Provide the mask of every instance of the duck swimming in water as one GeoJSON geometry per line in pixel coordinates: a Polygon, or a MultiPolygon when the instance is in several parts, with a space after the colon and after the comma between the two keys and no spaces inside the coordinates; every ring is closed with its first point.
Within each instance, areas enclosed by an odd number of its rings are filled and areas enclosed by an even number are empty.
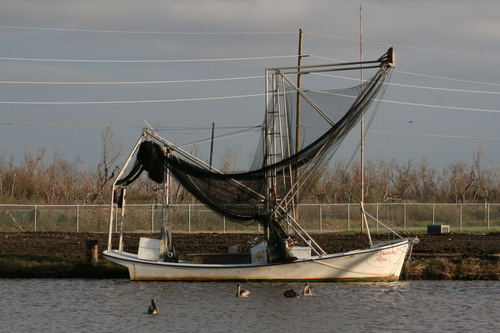
{"type": "Polygon", "coordinates": [[[148,308],[148,314],[156,315],[159,314],[159,309],[156,304],[156,300],[155,299],[151,299],[151,304],[148,308]]]}
{"type": "Polygon", "coordinates": [[[312,296],[312,291],[309,286],[309,283],[305,283],[303,291],[302,296],[312,296]]]}
{"type": "Polygon", "coordinates": [[[289,289],[284,292],[284,296],[290,298],[299,298],[301,297],[298,293],[293,290],[295,289],[289,289]]]}
{"type": "Polygon", "coordinates": [[[250,291],[246,290],[241,290],[241,284],[238,283],[237,286],[237,292],[236,296],[239,297],[248,297],[250,295],[250,291]]]}

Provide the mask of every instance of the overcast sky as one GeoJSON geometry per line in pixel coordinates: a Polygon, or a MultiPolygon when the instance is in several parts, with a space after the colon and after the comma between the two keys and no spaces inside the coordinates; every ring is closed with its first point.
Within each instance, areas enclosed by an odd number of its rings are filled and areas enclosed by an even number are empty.
{"type": "MultiPolygon", "coordinates": [[[[395,1],[249,1],[126,1],[0,0],[0,153],[7,162],[12,155],[19,164],[25,149],[33,153],[42,148],[46,149],[49,161],[56,150],[70,162],[78,157],[89,167],[97,165],[101,154],[100,132],[106,124],[116,128],[117,138],[122,141],[125,156],[132,148],[146,123],[156,126],[205,126],[204,134],[209,135],[209,127],[215,122],[218,134],[229,130],[222,127],[260,125],[264,114],[264,68],[296,65],[299,29],[304,29],[304,53],[310,54],[303,64],[316,64],[334,61],[355,61],[359,59],[359,5],[363,6],[363,59],[376,59],[392,46],[397,54],[396,67],[383,102],[367,137],[367,159],[397,159],[401,161],[427,159],[437,166],[461,160],[471,163],[475,152],[482,150],[493,164],[500,162],[500,3],[496,1],[445,0],[395,1]]],[[[219,149],[236,142],[244,160],[255,139],[250,134],[218,145],[219,149]]],[[[359,133],[347,139],[339,156],[348,158],[357,142],[359,133]]],[[[161,134],[167,139],[176,142],[189,130],[172,129],[161,134]]],[[[358,83],[348,79],[341,79],[346,87],[358,83]]]]}

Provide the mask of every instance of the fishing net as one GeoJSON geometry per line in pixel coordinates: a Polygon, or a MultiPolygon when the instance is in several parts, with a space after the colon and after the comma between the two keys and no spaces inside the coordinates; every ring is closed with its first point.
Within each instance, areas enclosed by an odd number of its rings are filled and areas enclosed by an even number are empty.
{"type": "MultiPolygon", "coordinates": [[[[167,169],[175,179],[199,201],[226,218],[246,224],[261,223],[265,228],[271,256],[280,261],[292,260],[286,250],[286,244],[292,233],[307,234],[300,226],[295,230],[294,208],[311,185],[315,183],[347,135],[374,101],[382,97],[392,69],[392,50],[378,60],[376,75],[362,84],[348,88],[332,90],[314,90],[299,88],[288,77],[299,73],[275,68],[271,74],[266,75],[266,90],[270,92],[262,127],[262,135],[249,170],[245,172],[220,172],[202,160],[160,137],[153,130],[145,130],[135,150],[135,162],[127,175],[115,182],[115,189],[124,189],[146,171],[150,179],[158,183],[165,182],[167,169]]],[[[323,251],[318,247],[317,253],[323,251]]]]}
{"type": "MultiPolygon", "coordinates": [[[[176,180],[201,202],[225,217],[236,221],[252,223],[256,222],[267,223],[270,214],[269,207],[275,207],[279,202],[293,198],[293,202],[300,201],[301,193],[305,193],[308,186],[316,181],[322,169],[330,160],[347,134],[359,121],[362,115],[385,87],[385,82],[391,67],[384,63],[375,75],[363,84],[346,89],[321,91],[301,89],[301,106],[300,133],[296,132],[297,96],[297,88],[285,80],[274,80],[275,89],[282,92],[280,96],[271,99],[263,126],[263,134],[253,162],[249,171],[221,173],[189,154],[172,145],[165,148],[162,143],[147,139],[142,142],[137,152],[135,164],[129,174],[118,181],[115,185],[124,187],[132,182],[145,170],[153,181],[160,183],[165,180],[165,169],[169,170],[176,180]],[[271,139],[273,146],[279,145],[270,158],[269,144],[271,139]],[[298,135],[300,142],[297,146],[298,135]]],[[[293,204],[286,204],[281,206],[284,211],[292,209],[293,204]]],[[[275,77],[282,78],[282,74],[276,72],[275,77]]]]}

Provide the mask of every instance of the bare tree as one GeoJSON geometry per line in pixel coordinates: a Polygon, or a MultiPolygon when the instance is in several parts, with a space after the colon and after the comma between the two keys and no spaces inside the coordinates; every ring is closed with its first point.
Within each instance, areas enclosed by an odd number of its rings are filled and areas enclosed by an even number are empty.
{"type": "Polygon", "coordinates": [[[474,182],[474,174],[465,161],[455,161],[449,163],[446,165],[443,173],[444,175],[444,186],[442,187],[443,197],[446,196],[450,199],[455,203],[466,202],[470,196],[471,192],[470,192],[474,182]]]}
{"type": "Polygon", "coordinates": [[[57,150],[54,154],[53,159],[51,163],[43,163],[43,167],[40,168],[38,177],[39,191],[43,196],[46,203],[73,203],[82,201],[83,186],[80,180],[84,177],[79,167],[82,163],[78,156],[73,162],[66,161],[63,156],[57,150]]]}
{"type": "Polygon", "coordinates": [[[417,166],[415,178],[416,182],[415,187],[415,191],[416,199],[420,201],[431,200],[435,200],[437,192],[437,173],[436,169],[431,166],[429,160],[423,158],[417,166]]]}
{"type": "Polygon", "coordinates": [[[400,164],[394,163],[393,166],[391,176],[391,182],[394,187],[394,192],[392,196],[394,200],[407,200],[413,198],[412,188],[414,188],[415,180],[415,172],[413,168],[413,163],[410,158],[406,164],[400,164]]]}
{"type": "Polygon", "coordinates": [[[483,151],[480,149],[473,155],[473,162],[472,171],[474,175],[475,180],[476,190],[474,194],[474,199],[478,200],[483,199],[487,200],[491,202],[493,199],[493,197],[498,190],[498,176],[499,178],[498,170],[494,166],[494,164],[487,160],[483,151]],[[488,162],[492,165],[491,169],[484,165],[488,162]]]}
{"type": "MultiPolygon", "coordinates": [[[[122,144],[120,140],[116,138],[116,130],[109,125],[102,129],[101,134],[102,149],[101,156],[101,160],[92,176],[93,182],[93,192],[90,196],[90,202],[104,202],[109,198],[105,198],[104,191],[109,184],[109,182],[115,178],[117,171],[119,171],[119,167],[116,163],[122,152],[122,144]]],[[[107,191],[108,196],[111,191],[107,191]]]]}
{"type": "Polygon", "coordinates": [[[224,151],[222,156],[219,161],[220,165],[219,170],[223,172],[230,172],[235,170],[239,160],[241,152],[241,148],[239,146],[235,149],[231,148],[232,147],[227,146],[224,151]]]}

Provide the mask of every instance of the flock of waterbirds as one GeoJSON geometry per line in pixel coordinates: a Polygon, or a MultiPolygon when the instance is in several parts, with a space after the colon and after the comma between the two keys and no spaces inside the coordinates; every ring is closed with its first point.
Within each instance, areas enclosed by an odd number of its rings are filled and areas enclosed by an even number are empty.
{"type": "MultiPolygon", "coordinates": [[[[312,291],[309,285],[309,283],[305,283],[303,288],[302,295],[298,293],[293,289],[289,289],[284,292],[283,296],[290,298],[299,298],[308,296],[312,296],[312,291]]],[[[151,305],[149,305],[147,312],[149,314],[155,315],[159,314],[159,309],[156,303],[156,299],[151,299],[151,305]]],[[[250,297],[250,291],[245,289],[241,289],[241,285],[239,282],[237,285],[237,290],[236,297],[250,297]]]]}
{"type": "MultiPolygon", "coordinates": [[[[291,298],[300,298],[306,296],[312,296],[312,291],[309,285],[309,283],[305,283],[303,290],[301,295],[294,290],[293,288],[291,289],[286,290],[283,295],[286,297],[291,298]]],[[[249,290],[241,289],[241,284],[237,283],[237,291],[236,296],[239,297],[246,297],[250,296],[250,292],[249,290]]]]}
{"type": "MultiPolygon", "coordinates": [[[[309,285],[309,283],[305,283],[304,288],[303,286],[302,296],[293,289],[294,288],[286,290],[283,295],[286,297],[291,298],[299,298],[307,296],[312,296],[312,291],[309,285]]],[[[249,290],[241,289],[241,285],[239,282],[237,285],[237,291],[236,296],[239,297],[246,297],[250,296],[250,292],[249,290]]]]}

